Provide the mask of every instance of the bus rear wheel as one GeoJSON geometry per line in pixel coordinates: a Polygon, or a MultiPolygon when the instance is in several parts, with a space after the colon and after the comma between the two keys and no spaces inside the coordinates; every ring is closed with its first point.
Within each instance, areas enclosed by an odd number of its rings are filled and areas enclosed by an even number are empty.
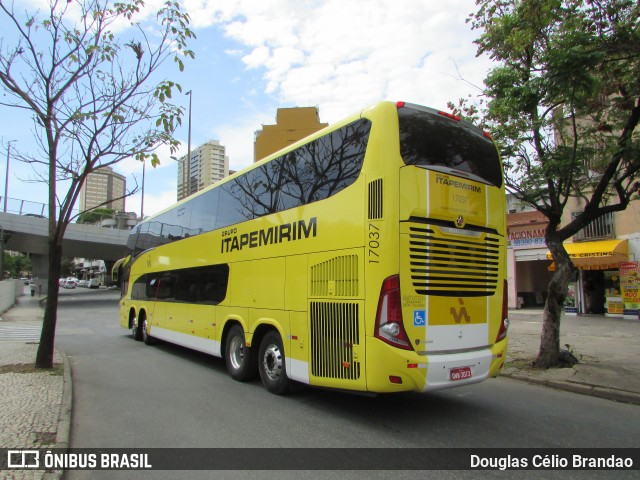
{"type": "Polygon", "coordinates": [[[142,328],[140,320],[140,314],[136,317],[132,318],[131,323],[132,321],[131,331],[133,340],[140,341],[143,339],[142,332],[142,328]]]}
{"type": "Polygon", "coordinates": [[[246,346],[245,338],[243,329],[238,325],[233,325],[226,336],[225,347],[225,360],[227,369],[229,374],[234,380],[241,381],[245,381],[254,377],[256,372],[255,352],[251,348],[246,346]]]}
{"type": "Polygon", "coordinates": [[[141,328],[141,333],[143,342],[147,345],[152,345],[155,343],[153,338],[149,333],[149,326],[148,322],[146,318],[144,318],[141,328]]]}
{"type": "Polygon", "coordinates": [[[269,331],[263,338],[260,345],[258,361],[258,368],[262,382],[266,389],[270,392],[276,394],[281,395],[287,392],[289,388],[289,379],[286,374],[286,366],[284,349],[280,335],[274,331],[269,331]]]}

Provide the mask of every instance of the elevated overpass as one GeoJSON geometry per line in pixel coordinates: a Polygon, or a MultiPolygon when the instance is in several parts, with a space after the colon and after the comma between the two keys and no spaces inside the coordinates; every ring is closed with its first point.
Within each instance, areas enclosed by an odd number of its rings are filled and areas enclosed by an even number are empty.
{"type": "MultiPolygon", "coordinates": [[[[33,275],[41,289],[42,293],[46,293],[46,279],[48,275],[48,219],[40,215],[30,214],[20,214],[0,212],[0,234],[4,242],[4,249],[27,253],[31,255],[33,275]]],[[[107,263],[111,263],[129,253],[126,246],[129,230],[102,227],[93,225],[70,223],[63,239],[62,252],[64,256],[73,257],[83,257],[89,259],[103,260],[107,263]]]]}
{"type": "MultiPolygon", "coordinates": [[[[68,225],[63,241],[63,255],[71,257],[82,257],[92,259],[101,259],[107,261],[114,261],[127,255],[126,241],[130,230],[124,230],[108,228],[91,225],[73,223],[68,225]]],[[[19,215],[0,212],[0,221],[5,249],[37,255],[48,255],[48,219],[25,215],[19,215]]]]}

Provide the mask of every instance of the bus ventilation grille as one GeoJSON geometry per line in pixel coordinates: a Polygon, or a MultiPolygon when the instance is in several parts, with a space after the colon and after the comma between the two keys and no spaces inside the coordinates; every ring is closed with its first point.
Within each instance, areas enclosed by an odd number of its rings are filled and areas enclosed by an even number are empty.
{"type": "Polygon", "coordinates": [[[368,219],[381,219],[383,216],[383,183],[382,179],[378,179],[370,182],[368,186],[368,219]]]}
{"type": "Polygon", "coordinates": [[[312,375],[319,377],[350,380],[357,380],[360,376],[360,362],[354,360],[354,346],[358,345],[359,341],[358,312],[358,304],[354,303],[319,302],[310,302],[311,326],[311,339],[312,375]]]}
{"type": "Polygon", "coordinates": [[[410,229],[410,244],[409,253],[412,283],[417,294],[463,297],[491,296],[496,292],[498,281],[500,249],[498,236],[487,234],[477,240],[470,239],[438,238],[433,228],[413,226],[410,229]]]}
{"type": "Polygon", "coordinates": [[[311,266],[311,286],[310,291],[312,297],[354,297],[358,296],[358,255],[346,255],[344,256],[336,257],[315,265],[311,266]]]}

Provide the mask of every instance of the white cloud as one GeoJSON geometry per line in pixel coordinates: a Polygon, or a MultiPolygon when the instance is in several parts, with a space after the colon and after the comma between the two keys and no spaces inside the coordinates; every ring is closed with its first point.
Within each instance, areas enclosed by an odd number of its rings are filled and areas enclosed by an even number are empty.
{"type": "Polygon", "coordinates": [[[238,123],[221,126],[212,131],[212,138],[220,138],[220,143],[226,147],[226,154],[229,156],[230,162],[229,168],[236,171],[252,164],[254,155],[254,140],[255,132],[261,125],[274,123],[274,119],[272,115],[261,113],[256,114],[244,117],[242,121],[238,123]]]}
{"type": "MultiPolygon", "coordinates": [[[[174,168],[173,163],[172,156],[179,158],[187,153],[187,140],[180,140],[181,144],[176,154],[171,154],[169,146],[165,145],[160,146],[155,153],[158,155],[160,161],[159,165],[152,168],[148,160],[146,166],[147,169],[154,168],[158,170],[166,168],[174,168]]],[[[128,176],[134,174],[142,174],[142,162],[132,157],[130,157],[118,163],[113,167],[115,171],[123,175],[128,176]]]]}
{"type": "MultiPolygon", "coordinates": [[[[176,203],[176,198],[177,186],[175,181],[173,184],[165,183],[168,186],[163,190],[159,192],[151,192],[145,191],[144,206],[144,216],[146,217],[155,214],[176,203]]],[[[135,212],[139,216],[141,212],[141,193],[134,194],[126,199],[126,210],[130,212],[135,212]]]]}
{"type": "Polygon", "coordinates": [[[246,47],[246,53],[241,57],[247,68],[262,70],[265,83],[264,92],[275,96],[283,106],[320,105],[322,120],[333,122],[370,104],[383,99],[404,100],[444,108],[448,100],[455,100],[475,91],[466,81],[480,85],[488,67],[488,61],[475,58],[474,38],[478,35],[464,22],[474,7],[468,0],[453,0],[445,2],[402,0],[322,0],[311,2],[288,0],[257,2],[237,0],[218,2],[198,1],[199,24],[218,23],[228,36],[246,47]],[[456,64],[467,81],[456,78],[456,64]]]}

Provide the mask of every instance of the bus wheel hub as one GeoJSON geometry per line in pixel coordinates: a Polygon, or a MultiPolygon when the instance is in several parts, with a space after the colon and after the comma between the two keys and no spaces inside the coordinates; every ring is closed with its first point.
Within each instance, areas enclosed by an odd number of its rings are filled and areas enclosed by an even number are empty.
{"type": "Polygon", "coordinates": [[[265,350],[263,358],[264,371],[268,376],[271,380],[276,380],[280,377],[282,370],[282,356],[280,350],[277,345],[269,345],[267,349],[265,350]]]}

